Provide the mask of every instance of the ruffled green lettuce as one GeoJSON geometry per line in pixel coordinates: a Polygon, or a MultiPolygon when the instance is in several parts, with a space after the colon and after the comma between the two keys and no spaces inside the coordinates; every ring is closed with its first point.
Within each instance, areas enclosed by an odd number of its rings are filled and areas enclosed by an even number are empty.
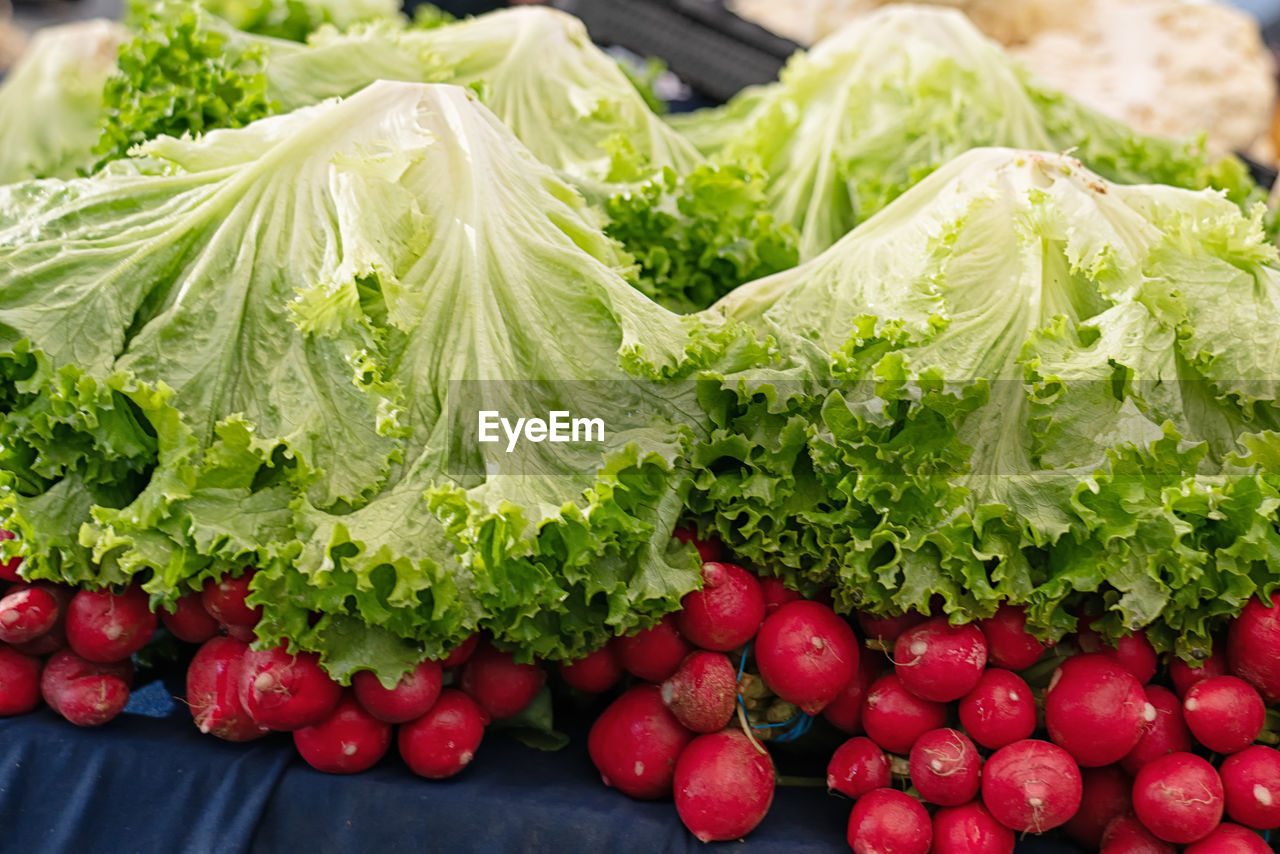
{"type": "Polygon", "coordinates": [[[695,477],[687,502],[732,548],[772,572],[834,585],[840,603],[876,610],[937,609],[969,619],[992,613],[1002,600],[1027,605],[1037,629],[1055,636],[1073,627],[1067,606],[1084,593],[1100,593],[1109,610],[1104,629],[1114,636],[1150,624],[1161,643],[1187,651],[1206,642],[1214,617],[1237,610],[1255,591],[1276,586],[1280,472],[1273,466],[1280,393],[1280,269],[1260,225],[1218,192],[1112,184],[1069,157],[989,148],[971,152],[942,167],[811,262],[735,290],[710,311],[780,342],[774,366],[724,375],[720,392],[703,396],[717,429],[694,453],[695,477]]]}
{"type": "Polygon", "coordinates": [[[1098,175],[1123,183],[1161,183],[1195,189],[1217,186],[1242,203],[1257,195],[1243,165],[1234,158],[1215,160],[1196,142],[1166,140],[1142,135],[1037,82],[957,11],[907,6],[887,8],[859,19],[788,62],[778,82],[746,90],[724,106],[669,118],[671,123],[718,161],[762,169],[769,179],[767,194],[771,213],[799,231],[801,258],[812,258],[942,164],[974,147],[999,146],[1073,153],[1098,175]]]}
{"type": "Polygon", "coordinates": [[[215,575],[257,565],[256,600],[265,607],[259,637],[319,651],[336,675],[364,666],[393,675],[424,654],[438,654],[480,628],[540,656],[571,657],[671,610],[699,581],[692,549],[671,547],[688,444],[707,431],[691,372],[749,355],[715,319],[681,318],[653,304],[618,274],[628,259],[596,228],[585,202],[462,88],[382,82],[349,97],[190,140],[161,138],[90,178],[0,188],[0,390],[6,525],[19,532],[32,576],[96,584],[138,579],[158,599],[169,599],[215,575]],[[525,444],[516,452],[474,441],[481,408],[515,418],[562,411],[604,422],[598,442],[525,444]]]}

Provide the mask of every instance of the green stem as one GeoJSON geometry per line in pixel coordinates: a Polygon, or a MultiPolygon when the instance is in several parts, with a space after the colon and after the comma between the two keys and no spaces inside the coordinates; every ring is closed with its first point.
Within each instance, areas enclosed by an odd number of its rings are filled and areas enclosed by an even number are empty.
{"type": "Polygon", "coordinates": [[[818,788],[827,788],[827,782],[825,778],[781,775],[775,775],[775,781],[778,786],[818,788]]]}

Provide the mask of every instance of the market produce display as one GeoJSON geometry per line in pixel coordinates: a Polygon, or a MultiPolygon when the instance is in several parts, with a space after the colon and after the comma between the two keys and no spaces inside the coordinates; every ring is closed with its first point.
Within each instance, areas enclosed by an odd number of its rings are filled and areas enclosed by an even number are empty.
{"type": "MultiPolygon", "coordinates": [[[[1271,807],[1280,679],[1280,259],[1258,189],[1235,158],[1214,159],[1194,143],[1142,136],[1034,82],[958,13],[893,7],[852,25],[725,107],[666,122],[572,17],[544,9],[510,10],[454,23],[428,13],[411,23],[372,3],[343,18],[324,4],[262,5],[236,19],[170,1],[131,14],[112,67],[37,106],[18,84],[0,89],[0,115],[47,115],[49,127],[0,129],[15,151],[37,151],[41,132],[67,141],[56,161],[14,160],[0,203],[0,715],[48,706],[77,726],[104,725],[125,708],[136,673],[160,658],[184,669],[193,725],[229,742],[287,731],[304,761],[330,774],[360,773],[395,748],[411,772],[432,780],[463,773],[495,726],[548,750],[563,745],[553,707],[593,714],[589,751],[605,785],[636,799],[666,799],[697,840],[737,840],[767,815],[776,786],[806,782],[778,772],[776,744],[807,744],[830,760],[816,784],[852,800],[847,843],[856,851],[1012,851],[1016,834],[1058,833],[1113,854],[1138,843],[1266,850],[1257,832],[1280,827],[1271,807]]],[[[51,35],[28,69],[63,67],[81,30],[51,35]]]]}

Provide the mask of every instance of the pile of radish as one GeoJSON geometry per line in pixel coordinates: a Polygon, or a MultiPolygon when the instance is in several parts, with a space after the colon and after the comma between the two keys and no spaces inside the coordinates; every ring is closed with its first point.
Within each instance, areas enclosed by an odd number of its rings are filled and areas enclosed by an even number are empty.
{"type": "MultiPolygon", "coordinates": [[[[672,799],[682,823],[701,841],[742,839],[765,819],[780,784],[770,747],[799,737],[831,745],[822,796],[851,798],[846,842],[858,854],[1008,854],[1022,835],[1055,832],[1103,854],[1268,852],[1263,833],[1280,827],[1280,757],[1271,707],[1280,702],[1280,602],[1251,601],[1207,660],[1194,667],[1171,657],[1163,663],[1142,633],[1107,647],[1082,617],[1078,633],[1049,648],[1026,631],[1022,612],[1007,606],[988,619],[957,626],[940,616],[842,617],[820,596],[813,600],[722,558],[717,543],[695,542],[703,558],[704,585],[658,624],[558,668],[557,688],[603,697],[604,708],[589,730],[588,753],[605,784],[639,800],[672,799]]],[[[546,685],[548,673],[475,635],[443,660],[424,660],[392,685],[363,670],[345,687],[329,677],[313,654],[252,648],[259,611],[247,604],[253,570],[215,581],[156,614],[140,588],[94,591],[20,579],[16,560],[0,565],[0,717],[24,714],[46,704],[73,724],[92,727],[112,720],[128,703],[134,668],[130,658],[163,629],[196,650],[187,668],[186,702],[198,730],[233,742],[287,731],[304,761],[325,773],[350,774],[370,769],[395,745],[412,772],[434,780],[460,773],[474,759],[489,723],[519,716],[546,685]]]]}

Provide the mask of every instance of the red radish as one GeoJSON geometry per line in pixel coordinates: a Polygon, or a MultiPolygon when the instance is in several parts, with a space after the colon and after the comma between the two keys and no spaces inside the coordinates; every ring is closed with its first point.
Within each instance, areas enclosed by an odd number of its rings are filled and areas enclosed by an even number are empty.
{"type": "Polygon", "coordinates": [[[41,663],[37,658],[24,655],[0,643],[0,718],[24,714],[32,711],[39,705],[41,697],[40,684],[41,663]]]}
{"type": "Polygon", "coordinates": [[[1187,690],[1182,706],[1186,724],[1197,741],[1212,751],[1227,754],[1242,750],[1254,741],[1264,728],[1266,713],[1265,705],[1260,695],[1249,683],[1235,676],[1217,676],[1199,681],[1187,690]]]}
{"type": "Polygon", "coordinates": [[[290,731],[317,724],[332,713],[341,698],[342,690],[323,670],[315,653],[303,652],[291,655],[283,645],[266,650],[250,650],[244,658],[239,687],[240,702],[257,724],[278,731],[290,731]]]}
{"type": "Polygon", "coordinates": [[[737,648],[755,636],[764,618],[765,602],[758,579],[741,567],[730,563],[708,562],[702,567],[703,587],[686,595],[676,619],[681,634],[696,646],[715,651],[728,651],[737,648]]]}
{"type": "Polygon", "coordinates": [[[122,712],[129,700],[129,689],[123,680],[111,675],[92,675],[75,679],[63,686],[58,694],[58,711],[68,721],[76,726],[87,727],[99,726],[113,719],[122,712]]]}
{"type": "Polygon", "coordinates": [[[1205,760],[1191,753],[1175,753],[1155,759],[1143,767],[1136,776],[1132,795],[1134,811],[1140,821],[1159,839],[1177,844],[1188,844],[1204,838],[1217,826],[1223,816],[1224,800],[1223,785],[1215,769],[1205,760]]]}
{"type": "Polygon", "coordinates": [[[564,682],[573,688],[591,694],[602,693],[611,689],[618,683],[624,673],[615,642],[611,641],[603,647],[574,662],[559,664],[559,671],[564,682]]]}
{"type": "Polygon", "coordinates": [[[910,752],[909,763],[911,781],[924,802],[940,806],[958,806],[974,799],[978,795],[980,771],[982,762],[977,750],[969,738],[955,729],[941,728],[926,733],[917,739],[910,752]]]}
{"type": "Polygon", "coordinates": [[[593,724],[588,739],[589,754],[605,785],[615,787],[634,799],[656,799],[671,795],[676,759],[695,735],[680,723],[663,702],[659,687],[643,683],[630,689],[610,705],[593,724]]]}
{"type": "Polygon", "coordinates": [[[918,737],[931,730],[944,726],[947,719],[947,709],[945,705],[920,699],[906,690],[897,675],[891,673],[877,679],[869,688],[862,712],[862,722],[866,735],[888,752],[906,755],[918,737]]]}
{"type": "Polygon", "coordinates": [[[675,614],[669,614],[654,626],[630,636],[617,638],[617,650],[619,658],[626,671],[639,678],[654,683],[662,683],[675,672],[693,647],[681,634],[678,628],[675,614]]]}
{"type": "Polygon", "coordinates": [[[787,587],[781,579],[770,577],[762,577],[760,581],[762,593],[765,601],[765,612],[766,618],[783,605],[804,599],[800,593],[787,587]]]}
{"type": "Polygon", "coordinates": [[[54,626],[60,615],[60,603],[50,591],[36,586],[19,585],[0,598],[0,642],[18,644],[31,641],[49,632],[54,626]]]}
{"type": "Polygon", "coordinates": [[[134,671],[132,663],[128,660],[108,663],[91,662],[77,655],[71,650],[64,650],[47,659],[41,674],[40,687],[44,701],[54,710],[61,713],[61,697],[65,690],[76,681],[90,677],[109,676],[123,683],[126,689],[132,685],[134,671]]]}
{"type": "Polygon", "coordinates": [[[983,769],[981,789],[983,802],[994,817],[1004,825],[1017,832],[1041,833],[1064,824],[1078,811],[1082,798],[1082,779],[1079,769],[1069,753],[1057,745],[1041,740],[1027,739],[1002,747],[988,759],[983,769]]]}
{"type": "Polygon", "coordinates": [[[675,766],[673,786],[676,810],[685,826],[702,842],[734,840],[743,837],[757,827],[767,813],[773,799],[775,784],[774,767],[767,753],[761,753],[742,731],[727,729],[716,733],[698,735],[680,754],[675,766]]]}
{"type": "Polygon", "coordinates": [[[860,628],[867,638],[879,640],[884,643],[893,643],[901,633],[923,622],[927,619],[924,615],[912,611],[900,616],[888,616],[874,615],[864,612],[858,612],[855,616],[860,628]]]}
{"type": "Polygon", "coordinates": [[[352,687],[356,700],[375,719],[389,723],[404,723],[420,717],[429,711],[440,695],[442,684],[442,670],[438,662],[424,659],[412,670],[405,674],[390,688],[384,687],[375,674],[369,671],[360,671],[352,677],[352,687]]]}
{"type": "Polygon", "coordinates": [[[1045,703],[1045,719],[1050,738],[1057,744],[1067,749],[1082,767],[1097,767],[1118,762],[1134,748],[1141,737],[1143,725],[1154,721],[1155,710],[1148,702],[1139,682],[1130,672],[1106,657],[1098,654],[1086,654],[1067,659],[1055,672],[1051,680],[1045,703]]]}
{"type": "Polygon", "coordinates": [[[264,735],[268,729],[255,723],[241,702],[239,694],[239,685],[249,647],[234,638],[216,637],[204,643],[193,658],[187,670],[187,701],[197,726],[202,733],[210,733],[221,739],[236,742],[247,741],[264,735]]]}
{"type": "Polygon", "coordinates": [[[895,643],[894,656],[896,671],[907,690],[924,700],[945,703],[960,699],[974,688],[980,679],[988,657],[987,641],[977,626],[972,624],[951,626],[945,617],[935,617],[900,634],[895,643]]]}
{"type": "Polygon", "coordinates": [[[516,716],[527,708],[546,681],[546,672],[537,664],[516,662],[512,653],[501,651],[486,643],[479,646],[463,666],[459,687],[476,701],[492,720],[500,720],[516,716]]]}
{"type": "Polygon", "coordinates": [[[860,662],[855,675],[822,711],[823,717],[836,728],[850,735],[857,735],[863,731],[861,715],[864,699],[871,684],[881,673],[883,656],[864,647],[859,650],[860,662]]]}
{"type": "Polygon", "coordinates": [[[1133,815],[1124,815],[1113,820],[1104,832],[1100,854],[1176,854],[1176,849],[1171,845],[1157,838],[1133,815]]]}
{"type": "Polygon", "coordinates": [[[1099,849],[1105,829],[1114,819],[1131,811],[1131,798],[1132,780],[1120,766],[1110,765],[1099,768],[1082,769],[1082,798],[1080,807],[1074,816],[1063,825],[1064,832],[1087,850],[1099,849]]]}
{"type": "Polygon", "coordinates": [[[1152,679],[1158,667],[1158,655],[1145,634],[1141,632],[1119,638],[1114,647],[1104,645],[1098,652],[1109,658],[1130,672],[1143,686],[1152,679]]]}
{"type": "Polygon", "coordinates": [[[882,788],[870,792],[858,799],[851,812],[848,825],[847,841],[855,854],[878,854],[883,851],[898,854],[929,854],[932,843],[932,825],[929,815],[920,802],[906,794],[890,788],[882,788]]]}
{"type": "Polygon", "coordinates": [[[822,603],[802,600],[783,605],[760,626],[754,646],[755,659],[762,679],[781,698],[799,707],[807,714],[816,714],[828,705],[856,675],[860,656],[857,639],[847,622],[822,603]]]}
{"type": "Polygon", "coordinates": [[[828,764],[827,777],[828,788],[856,799],[875,789],[889,787],[892,782],[890,767],[886,754],[872,741],[865,737],[855,737],[842,744],[833,754],[828,764]]]}
{"type": "Polygon", "coordinates": [[[13,649],[25,655],[38,657],[50,655],[66,648],[65,619],[57,621],[50,631],[26,643],[12,645],[13,649]]]}
{"type": "Polygon", "coordinates": [[[933,816],[933,842],[931,854],[1013,854],[1016,840],[1013,832],[998,822],[981,803],[976,801],[964,805],[939,809],[933,816]]]}
{"type": "Polygon", "coordinates": [[[1232,621],[1228,629],[1227,654],[1231,672],[1254,685],[1269,705],[1280,702],[1280,658],[1275,652],[1280,646],[1280,607],[1276,606],[1278,594],[1273,593],[1266,605],[1256,597],[1247,603],[1239,617],[1232,621]]]}
{"type": "Polygon", "coordinates": [[[672,536],[683,543],[692,543],[698,552],[701,561],[705,563],[719,560],[722,553],[722,545],[715,537],[699,538],[693,530],[683,527],[674,529],[672,536]]]}
{"type": "Polygon", "coordinates": [[[1224,790],[1226,814],[1235,822],[1258,830],[1269,830],[1280,828],[1280,751],[1261,745],[1254,745],[1234,754],[1224,760],[1219,768],[1224,790]]]}
{"type": "Polygon", "coordinates": [[[1219,645],[1214,651],[1211,656],[1202,662],[1197,662],[1198,666],[1191,666],[1175,655],[1170,654],[1168,662],[1168,672],[1177,694],[1181,697],[1194,683],[1213,676],[1228,675],[1230,672],[1223,646],[1219,645]]]}
{"type": "Polygon", "coordinates": [[[72,650],[85,659],[98,662],[112,662],[126,659],[146,645],[158,627],[158,617],[150,610],[148,596],[138,586],[132,586],[117,594],[107,590],[94,591],[82,590],[75,594],[68,607],[66,617],[67,640],[72,650]]]}
{"type": "Polygon", "coordinates": [[[1037,712],[1033,692],[1022,678],[1007,670],[992,668],[983,672],[977,686],[960,700],[958,708],[960,721],[966,733],[976,742],[986,748],[994,750],[1016,741],[1028,738],[1036,728],[1037,712]]]}
{"type": "Polygon", "coordinates": [[[227,636],[237,640],[246,644],[252,644],[256,639],[256,633],[253,627],[238,625],[230,625],[219,623],[221,631],[227,636]]]}
{"type": "Polygon", "coordinates": [[[989,661],[993,666],[1013,671],[1023,670],[1035,664],[1043,654],[1044,645],[1025,628],[1026,620],[1025,607],[1003,604],[991,618],[980,620],[977,624],[987,643],[989,661]]]}
{"type": "Polygon", "coordinates": [[[1235,824],[1223,823],[1206,837],[1185,849],[1186,854],[1273,854],[1273,849],[1257,833],[1235,824]]]}
{"type": "Polygon", "coordinates": [[[1174,693],[1160,686],[1149,685],[1143,690],[1155,713],[1154,720],[1144,724],[1143,733],[1137,744],[1120,763],[1130,775],[1135,775],[1142,766],[1153,759],[1170,753],[1191,751],[1192,745],[1191,734],[1183,717],[1182,704],[1174,693]]]}
{"type": "Polygon", "coordinates": [[[427,714],[400,727],[398,737],[398,749],[405,762],[415,774],[431,779],[442,779],[459,773],[471,762],[483,738],[485,727],[485,712],[471,697],[455,689],[445,689],[436,703],[427,714]]]}
{"type": "MultiPolygon", "coordinates": [[[[24,559],[20,556],[15,556],[6,560],[0,561],[0,582],[6,581],[13,582],[17,582],[22,580],[18,572],[24,559]]],[[[15,533],[5,529],[0,529],[0,542],[13,539],[15,538],[15,533]]]]}
{"type": "Polygon", "coordinates": [[[241,626],[250,628],[256,625],[262,615],[262,607],[250,607],[246,601],[250,593],[250,584],[257,570],[247,567],[245,572],[238,577],[234,578],[227,576],[219,580],[206,582],[201,594],[201,601],[208,613],[225,626],[241,626]]]}
{"type": "Polygon", "coordinates": [[[163,624],[173,636],[184,642],[200,644],[216,636],[219,630],[219,622],[204,609],[201,593],[193,593],[178,598],[171,608],[161,608],[160,617],[163,624]]]}
{"type": "Polygon", "coordinates": [[[352,694],[347,692],[329,717],[317,724],[294,731],[293,740],[300,755],[313,768],[329,774],[348,774],[362,772],[374,766],[386,753],[391,742],[392,728],[390,724],[376,718],[362,707],[352,694]]]}
{"type": "Polygon", "coordinates": [[[690,654],[672,677],[661,685],[662,699],[682,725],[696,733],[712,733],[724,728],[733,716],[737,701],[737,673],[729,658],[722,653],[698,650],[690,654]]]}
{"type": "Polygon", "coordinates": [[[474,633],[451,651],[439,663],[442,669],[448,669],[460,666],[468,660],[476,648],[480,640],[480,633],[474,633]]]}

